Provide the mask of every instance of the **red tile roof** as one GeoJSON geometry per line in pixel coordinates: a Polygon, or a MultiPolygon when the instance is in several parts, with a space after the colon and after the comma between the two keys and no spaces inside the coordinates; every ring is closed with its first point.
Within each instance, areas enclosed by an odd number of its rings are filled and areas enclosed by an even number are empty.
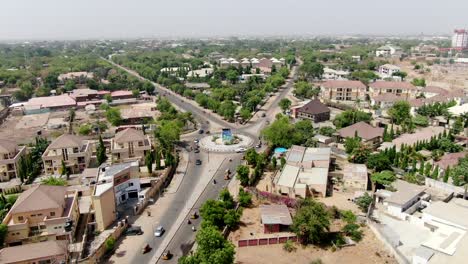
{"type": "Polygon", "coordinates": [[[405,100],[404,98],[391,93],[384,93],[377,96],[373,97],[373,100],[377,102],[395,102],[405,100]]]}
{"type": "Polygon", "coordinates": [[[385,81],[377,81],[373,83],[370,83],[369,86],[376,89],[409,89],[414,90],[417,88],[410,83],[406,82],[385,81]]]}
{"type": "Polygon", "coordinates": [[[297,110],[298,112],[302,112],[314,115],[314,114],[318,114],[323,113],[330,112],[330,109],[325,105],[318,100],[316,99],[314,100],[312,100],[308,103],[302,107],[297,110]]]}
{"type": "Polygon", "coordinates": [[[441,159],[437,162],[434,164],[439,166],[439,168],[446,169],[448,166],[453,167],[459,163],[459,159],[465,157],[468,153],[464,152],[460,152],[458,153],[450,153],[445,155],[441,157],[441,159]]]}
{"type": "Polygon", "coordinates": [[[343,80],[329,80],[331,81],[327,81],[322,84],[323,87],[332,88],[351,88],[366,89],[366,87],[361,81],[343,80]]]}
{"type": "Polygon", "coordinates": [[[357,123],[352,125],[338,130],[339,135],[343,138],[350,137],[354,137],[357,131],[357,135],[361,138],[365,140],[370,140],[378,137],[382,137],[383,135],[384,129],[382,128],[374,127],[364,122],[359,122],[357,123]]]}

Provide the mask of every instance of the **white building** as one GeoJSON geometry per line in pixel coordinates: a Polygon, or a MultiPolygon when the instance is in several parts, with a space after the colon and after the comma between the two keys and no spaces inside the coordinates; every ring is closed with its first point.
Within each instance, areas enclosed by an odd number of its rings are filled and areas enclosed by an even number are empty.
{"type": "Polygon", "coordinates": [[[139,169],[139,165],[137,161],[123,163],[109,166],[109,165],[100,166],[98,174],[96,189],[96,196],[99,196],[99,194],[104,192],[113,187],[114,189],[116,205],[118,205],[124,202],[130,198],[138,198],[138,194],[141,190],[140,186],[139,169]]]}
{"type": "Polygon", "coordinates": [[[454,29],[454,34],[452,38],[452,48],[461,49],[467,49],[468,47],[468,31],[464,29],[456,29],[455,31],[454,29]]]}
{"type": "Polygon", "coordinates": [[[336,70],[326,67],[324,68],[324,72],[322,76],[322,79],[327,80],[346,80],[350,73],[347,71],[340,70],[336,70]]]}
{"type": "Polygon", "coordinates": [[[381,65],[378,69],[378,72],[382,79],[383,78],[387,78],[392,77],[394,73],[397,73],[401,71],[401,68],[395,65],[389,64],[383,64],[385,65],[381,65]]]}
{"type": "Polygon", "coordinates": [[[376,56],[379,57],[385,57],[396,56],[401,55],[402,49],[399,47],[388,45],[387,45],[379,47],[376,51],[376,56]]]}

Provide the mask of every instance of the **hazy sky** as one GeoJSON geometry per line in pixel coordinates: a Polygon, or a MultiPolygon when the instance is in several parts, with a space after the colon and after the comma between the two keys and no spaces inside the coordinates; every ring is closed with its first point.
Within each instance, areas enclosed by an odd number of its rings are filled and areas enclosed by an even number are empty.
{"type": "Polygon", "coordinates": [[[100,38],[124,38],[170,36],[257,35],[328,34],[417,34],[422,32],[428,34],[450,34],[453,29],[459,27],[468,27],[468,0],[395,0],[391,1],[361,0],[177,0],[17,0],[1,0],[0,5],[0,39],[77,39],[100,38]]]}

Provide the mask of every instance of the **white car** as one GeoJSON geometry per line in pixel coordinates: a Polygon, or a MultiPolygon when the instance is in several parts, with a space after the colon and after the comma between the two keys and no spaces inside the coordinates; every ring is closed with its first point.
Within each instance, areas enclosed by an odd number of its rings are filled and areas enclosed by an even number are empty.
{"type": "Polygon", "coordinates": [[[156,231],[154,233],[155,237],[160,237],[164,234],[165,230],[162,226],[158,226],[156,229],[156,231]]]}
{"type": "Polygon", "coordinates": [[[241,147],[242,148],[238,148],[235,150],[237,153],[241,153],[246,151],[246,149],[241,147]]]}

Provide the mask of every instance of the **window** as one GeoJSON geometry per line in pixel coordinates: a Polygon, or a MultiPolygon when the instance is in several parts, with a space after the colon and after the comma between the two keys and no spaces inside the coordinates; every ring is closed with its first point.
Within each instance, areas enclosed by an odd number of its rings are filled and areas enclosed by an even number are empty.
{"type": "Polygon", "coordinates": [[[32,214],[29,216],[33,217],[36,217],[36,214],[32,214]]]}
{"type": "Polygon", "coordinates": [[[23,216],[18,216],[18,221],[23,221],[24,220],[23,216]]]}
{"type": "Polygon", "coordinates": [[[133,186],[133,183],[131,182],[130,181],[129,186],[133,186]]]}
{"type": "Polygon", "coordinates": [[[38,213],[37,216],[42,216],[42,213],[38,213]]]}
{"type": "Polygon", "coordinates": [[[55,212],[50,212],[50,216],[55,216],[55,212]]]}

